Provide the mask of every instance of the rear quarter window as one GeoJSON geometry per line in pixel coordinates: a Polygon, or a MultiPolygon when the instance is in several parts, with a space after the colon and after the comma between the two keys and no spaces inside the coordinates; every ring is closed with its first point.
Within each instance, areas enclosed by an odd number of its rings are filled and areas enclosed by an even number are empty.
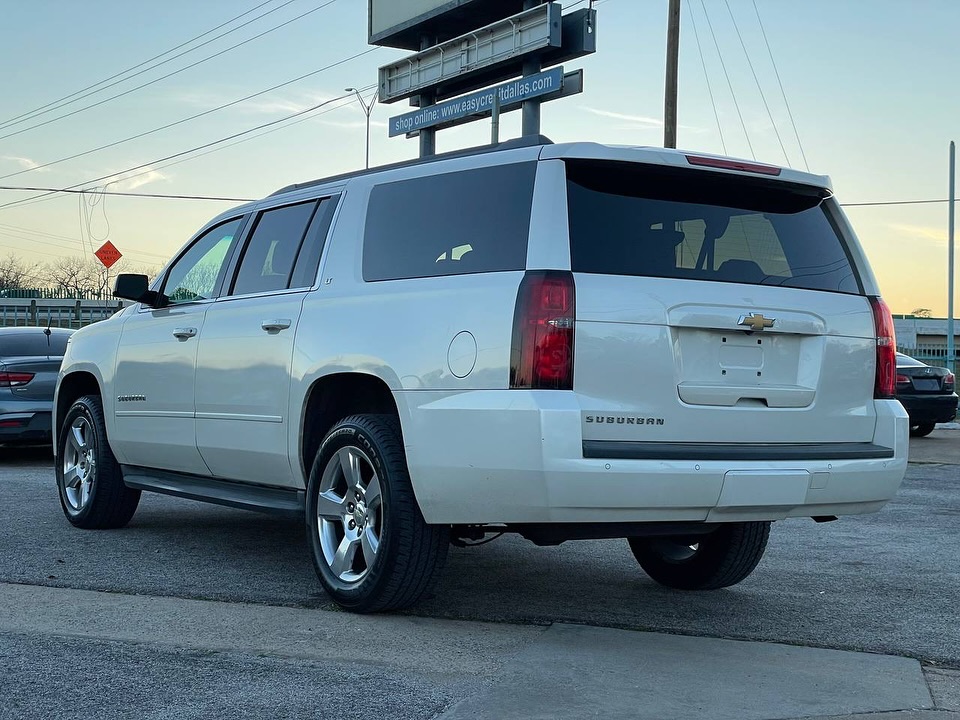
{"type": "Polygon", "coordinates": [[[365,227],[363,253],[363,278],[372,281],[501,271],[520,270],[525,268],[536,162],[494,166],[434,175],[375,186],[371,193],[365,227]]]}
{"type": "Polygon", "coordinates": [[[567,161],[569,221],[572,269],[577,272],[680,278],[790,287],[856,294],[863,292],[846,250],[844,242],[825,206],[826,190],[770,180],[625,163],[567,161]]]}

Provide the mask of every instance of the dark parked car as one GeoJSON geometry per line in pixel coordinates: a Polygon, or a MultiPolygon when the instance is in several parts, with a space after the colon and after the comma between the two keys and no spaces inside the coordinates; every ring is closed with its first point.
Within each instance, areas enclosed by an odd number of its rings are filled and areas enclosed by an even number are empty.
{"type": "Polygon", "coordinates": [[[955,375],[947,369],[929,365],[903,354],[898,353],[896,357],[896,396],[909,414],[911,436],[919,437],[929,435],[937,422],[951,422],[956,416],[959,398],[955,392],[955,375]]]}
{"type": "Polygon", "coordinates": [[[52,406],[57,377],[68,340],[73,331],[68,329],[35,327],[0,327],[0,443],[36,443],[49,442],[51,438],[52,406]]]}

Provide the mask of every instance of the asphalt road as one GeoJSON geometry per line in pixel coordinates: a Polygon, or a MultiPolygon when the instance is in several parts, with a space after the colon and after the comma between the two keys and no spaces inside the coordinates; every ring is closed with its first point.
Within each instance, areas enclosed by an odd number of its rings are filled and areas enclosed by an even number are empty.
{"type": "MultiPolygon", "coordinates": [[[[681,593],[660,588],[641,573],[624,541],[571,542],[554,548],[539,548],[522,539],[507,536],[481,547],[451,550],[439,591],[408,614],[416,616],[536,624],[558,622],[776,642],[896,654],[960,668],[960,628],[956,603],[960,593],[960,466],[912,464],[898,497],[880,513],[819,525],[805,519],[775,523],[766,556],[752,576],[735,588],[707,593],[681,593]]],[[[48,453],[0,450],[0,500],[4,509],[4,529],[0,537],[0,582],[319,609],[332,607],[316,580],[305,548],[304,530],[298,522],[146,493],[129,527],[118,531],[79,531],[61,517],[48,453]]]]}

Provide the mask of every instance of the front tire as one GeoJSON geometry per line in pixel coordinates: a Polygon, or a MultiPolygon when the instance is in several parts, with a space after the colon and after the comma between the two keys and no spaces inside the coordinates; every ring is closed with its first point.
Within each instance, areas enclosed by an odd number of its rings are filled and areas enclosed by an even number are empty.
{"type": "Polygon", "coordinates": [[[449,527],[427,525],[415,499],[407,468],[399,424],[396,418],[388,415],[354,415],[338,422],[324,439],[312,467],[307,489],[306,522],[312,561],[321,584],[336,603],[347,610],[364,613],[402,609],[414,604],[426,593],[445,561],[449,539],[449,527]]]}
{"type": "Polygon", "coordinates": [[[935,423],[921,423],[910,427],[910,435],[913,437],[923,437],[928,435],[935,429],[935,423]]]}
{"type": "Polygon", "coordinates": [[[101,399],[94,394],[78,398],[66,414],[57,439],[56,476],[61,505],[67,519],[76,527],[87,529],[111,529],[125,526],[136,511],[140,498],[140,491],[128,488],[124,485],[120,468],[108,444],[101,399]]]}
{"type": "Polygon", "coordinates": [[[684,590],[712,590],[735,585],[751,574],[763,556],[769,535],[770,522],[724,523],[709,535],[680,537],[634,537],[628,539],[631,550],[644,571],[655,581],[668,587],[684,590]]]}

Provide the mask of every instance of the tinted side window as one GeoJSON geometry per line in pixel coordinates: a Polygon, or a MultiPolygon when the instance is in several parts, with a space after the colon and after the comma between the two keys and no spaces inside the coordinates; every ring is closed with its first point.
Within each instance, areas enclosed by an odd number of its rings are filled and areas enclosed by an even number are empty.
{"type": "Polygon", "coordinates": [[[242,223],[242,217],[215,227],[205,233],[172,265],[167,274],[163,290],[169,304],[179,304],[212,298],[226,268],[226,264],[237,233],[242,223]]]}
{"type": "Polygon", "coordinates": [[[430,176],[381,185],[374,188],[370,197],[365,229],[363,255],[363,277],[370,281],[525,269],[536,163],[518,163],[430,176]]]}
{"type": "Polygon", "coordinates": [[[242,258],[232,292],[234,295],[274,291],[288,288],[296,258],[299,251],[309,222],[317,206],[316,200],[265,211],[260,214],[242,258]]]}
{"type": "Polygon", "coordinates": [[[823,208],[821,194],[813,188],[741,177],[626,164],[573,161],[567,163],[569,221],[573,270],[580,272],[681,278],[781,286],[859,294],[860,284],[847,256],[843,240],[823,208]]]}
{"type": "Polygon", "coordinates": [[[308,230],[295,265],[290,287],[294,288],[311,287],[316,280],[320,260],[327,235],[339,200],[339,196],[322,199],[308,230]]]}

